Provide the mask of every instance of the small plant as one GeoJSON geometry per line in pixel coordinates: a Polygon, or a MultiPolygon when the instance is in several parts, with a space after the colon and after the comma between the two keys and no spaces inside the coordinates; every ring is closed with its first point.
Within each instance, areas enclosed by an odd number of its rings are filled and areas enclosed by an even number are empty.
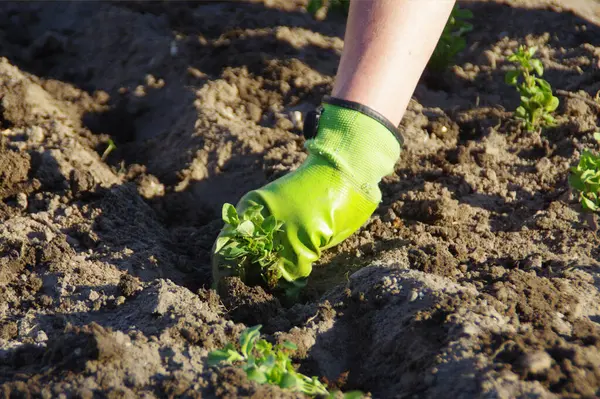
{"type": "Polygon", "coordinates": [[[341,12],[346,15],[348,15],[350,3],[350,0],[310,0],[307,6],[307,11],[314,16],[324,7],[327,7],[327,12],[332,11],[337,11],[341,12]]]}
{"type": "Polygon", "coordinates": [[[101,161],[105,161],[108,156],[111,152],[117,148],[117,147],[112,139],[109,139],[107,148],[106,148],[101,157],[101,161]]]}
{"type": "Polygon", "coordinates": [[[263,206],[256,204],[249,207],[240,216],[233,204],[225,203],[222,209],[222,218],[225,223],[221,235],[217,238],[215,252],[227,260],[234,261],[235,266],[234,274],[244,279],[246,271],[253,267],[259,266],[261,276],[270,288],[274,288],[281,276],[281,272],[279,268],[281,245],[275,245],[274,233],[281,231],[283,222],[276,220],[274,216],[262,217],[263,206]]]}
{"type": "MultiPolygon", "coordinates": [[[[264,339],[260,339],[260,324],[243,331],[239,339],[239,351],[231,342],[223,348],[209,353],[208,358],[208,366],[215,366],[222,363],[237,364],[245,371],[248,378],[260,384],[270,384],[311,396],[334,398],[335,393],[330,393],[317,377],[308,377],[296,371],[289,356],[291,352],[297,350],[296,345],[287,341],[280,345],[273,345],[264,339]]],[[[362,397],[362,393],[355,391],[344,394],[344,399],[357,399],[362,397]]]]}
{"type": "MultiPolygon", "coordinates": [[[[571,173],[569,177],[569,184],[579,192],[580,201],[584,209],[588,211],[596,212],[600,210],[600,156],[588,150],[584,150],[577,166],[571,168],[571,173]]],[[[600,132],[594,133],[594,137],[600,144],[600,132]]]]}
{"type": "Polygon", "coordinates": [[[540,60],[533,58],[538,48],[534,47],[528,48],[524,46],[520,46],[517,52],[510,56],[508,60],[516,64],[518,69],[509,71],[505,74],[505,82],[509,85],[516,87],[520,95],[521,102],[515,113],[517,119],[521,120],[526,129],[531,132],[542,126],[551,126],[556,122],[551,113],[556,110],[559,104],[558,98],[553,96],[550,84],[542,78],[544,70],[540,60]]]}
{"type": "Polygon", "coordinates": [[[453,61],[457,54],[466,48],[466,40],[464,35],[473,30],[473,25],[466,21],[473,18],[473,14],[470,10],[462,9],[457,4],[453,9],[446,24],[439,40],[429,61],[428,66],[437,71],[447,68],[453,61]]]}

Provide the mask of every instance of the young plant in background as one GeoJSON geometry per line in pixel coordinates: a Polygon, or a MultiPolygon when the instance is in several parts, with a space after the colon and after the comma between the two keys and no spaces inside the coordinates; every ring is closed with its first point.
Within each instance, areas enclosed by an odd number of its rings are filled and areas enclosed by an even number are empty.
{"type": "Polygon", "coordinates": [[[314,16],[324,7],[326,8],[326,12],[333,11],[337,11],[343,13],[344,15],[348,15],[350,3],[350,0],[310,0],[307,6],[307,11],[314,16]]]}
{"type": "Polygon", "coordinates": [[[434,51],[428,63],[428,67],[436,71],[440,71],[445,69],[453,62],[456,55],[466,48],[466,40],[464,35],[473,30],[473,25],[466,21],[473,18],[473,14],[470,10],[462,9],[457,4],[453,9],[434,51]]]}
{"type": "MultiPolygon", "coordinates": [[[[473,29],[473,25],[466,21],[473,18],[473,14],[470,10],[462,9],[457,4],[453,9],[446,24],[442,34],[429,61],[428,66],[434,70],[439,71],[443,70],[449,66],[453,62],[456,55],[466,48],[466,40],[464,36],[473,29]]],[[[307,6],[307,11],[316,17],[320,10],[325,9],[326,13],[330,11],[336,11],[348,16],[350,0],[310,0],[307,6]]]]}
{"type": "Polygon", "coordinates": [[[520,95],[521,102],[515,113],[517,119],[521,120],[527,131],[531,132],[541,127],[551,126],[556,122],[552,114],[559,105],[559,101],[557,97],[553,96],[550,84],[542,78],[544,70],[540,60],[533,58],[538,48],[534,47],[528,48],[525,46],[520,46],[517,52],[507,59],[517,65],[517,69],[508,71],[505,76],[505,82],[509,85],[516,87],[520,95]]]}
{"type": "MultiPolygon", "coordinates": [[[[287,341],[281,345],[273,345],[264,339],[260,339],[260,324],[243,331],[239,339],[239,351],[230,342],[222,349],[210,352],[208,356],[208,366],[216,366],[222,363],[235,364],[243,369],[249,379],[260,384],[270,384],[294,391],[303,393],[313,397],[317,396],[321,397],[334,398],[336,393],[330,393],[317,377],[308,377],[296,371],[289,356],[291,352],[297,349],[296,345],[287,341]]],[[[357,399],[362,397],[362,393],[357,391],[344,394],[344,399],[357,399]]]]}
{"type": "Polygon", "coordinates": [[[264,218],[261,213],[263,206],[255,205],[246,209],[242,215],[238,215],[235,207],[231,204],[225,203],[222,209],[222,218],[225,223],[225,227],[216,242],[215,252],[222,256],[227,260],[232,261],[237,269],[233,273],[243,278],[249,269],[254,269],[258,266],[261,275],[269,287],[275,287],[280,277],[280,272],[278,268],[279,257],[278,253],[282,248],[274,243],[274,234],[282,229],[283,222],[277,220],[272,216],[264,218]]]}
{"type": "MultiPolygon", "coordinates": [[[[588,211],[597,212],[600,210],[600,156],[588,150],[584,150],[577,166],[571,168],[571,173],[569,177],[569,185],[579,192],[579,197],[583,208],[588,211]]],[[[600,145],[600,131],[593,135],[600,145]]]]}

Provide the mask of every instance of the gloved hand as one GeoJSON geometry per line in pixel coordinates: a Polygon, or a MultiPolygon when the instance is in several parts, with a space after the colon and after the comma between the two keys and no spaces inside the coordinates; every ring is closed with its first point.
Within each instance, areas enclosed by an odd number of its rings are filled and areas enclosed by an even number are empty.
{"type": "MultiPolygon", "coordinates": [[[[334,98],[327,98],[312,116],[306,118],[304,133],[307,138],[305,146],[309,154],[304,163],[297,169],[259,189],[249,192],[241,199],[236,207],[239,214],[254,203],[264,205],[263,216],[273,215],[276,219],[284,222],[281,232],[275,234],[276,242],[282,245],[280,262],[276,266],[278,276],[288,283],[302,285],[312,270],[312,264],[319,259],[322,250],[335,246],[355,232],[369,219],[381,200],[381,192],[378,185],[383,177],[392,173],[401,151],[402,139],[396,128],[385,118],[373,110],[357,103],[334,98]]],[[[215,252],[213,247],[213,276],[215,284],[223,277],[234,274],[231,263],[215,252]]],[[[249,277],[246,272],[242,277],[249,277]]]]}

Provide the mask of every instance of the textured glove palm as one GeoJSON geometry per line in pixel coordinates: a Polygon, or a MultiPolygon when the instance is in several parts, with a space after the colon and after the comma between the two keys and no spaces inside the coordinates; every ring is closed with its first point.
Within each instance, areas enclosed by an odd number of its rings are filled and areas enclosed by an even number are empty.
{"type": "MultiPolygon", "coordinates": [[[[382,178],[392,172],[401,150],[400,142],[392,133],[393,127],[373,111],[365,112],[342,106],[324,103],[319,121],[317,135],[305,143],[309,156],[299,168],[259,189],[249,192],[241,199],[236,207],[239,214],[254,203],[264,206],[264,216],[272,215],[285,223],[275,239],[281,245],[280,260],[276,267],[278,277],[290,283],[302,282],[311,272],[313,263],[319,259],[323,250],[338,244],[355,232],[369,219],[381,200],[381,192],[378,185],[382,178]]],[[[218,254],[213,253],[213,276],[216,283],[223,276],[232,275],[234,268],[218,254]]]]}

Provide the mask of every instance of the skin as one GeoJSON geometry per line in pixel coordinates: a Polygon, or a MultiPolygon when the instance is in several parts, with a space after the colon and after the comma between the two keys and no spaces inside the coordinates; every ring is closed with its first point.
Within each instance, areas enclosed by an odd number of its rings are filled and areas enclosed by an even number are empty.
{"type": "Polygon", "coordinates": [[[350,8],[345,35],[344,47],[333,91],[332,96],[361,103],[374,109],[390,120],[395,126],[400,123],[412,95],[426,65],[434,50],[455,2],[454,0],[352,0],[350,4],[350,8]]]}

